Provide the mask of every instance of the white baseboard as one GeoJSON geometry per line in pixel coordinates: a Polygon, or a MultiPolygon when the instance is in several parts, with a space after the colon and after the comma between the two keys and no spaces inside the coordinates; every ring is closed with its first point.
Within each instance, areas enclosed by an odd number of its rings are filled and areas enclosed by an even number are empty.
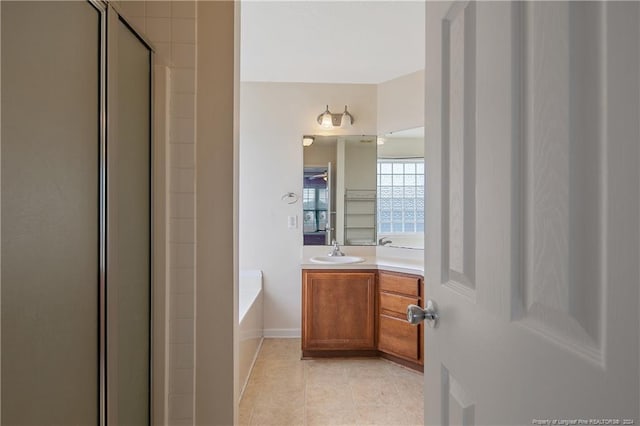
{"type": "Polygon", "coordinates": [[[264,329],[263,334],[264,338],[301,338],[301,329],[264,329]]]}

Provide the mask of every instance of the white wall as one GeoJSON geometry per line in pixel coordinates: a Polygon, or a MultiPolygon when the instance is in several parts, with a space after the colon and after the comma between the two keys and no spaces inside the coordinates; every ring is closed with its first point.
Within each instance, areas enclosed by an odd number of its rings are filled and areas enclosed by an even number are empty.
{"type": "Polygon", "coordinates": [[[298,336],[300,332],[301,304],[301,276],[300,267],[302,248],[302,202],[290,205],[281,200],[282,195],[290,191],[301,195],[303,179],[302,135],[319,134],[376,134],[376,85],[280,83],[245,82],[241,84],[240,107],[240,156],[239,257],[240,269],[261,269],[264,273],[265,336],[298,336]],[[327,103],[332,112],[341,112],[346,104],[356,120],[351,130],[322,131],[315,120],[327,103]],[[290,214],[298,217],[298,228],[287,229],[287,218],[290,214]]]}
{"type": "Polygon", "coordinates": [[[237,95],[236,84],[239,70],[236,65],[238,32],[236,1],[203,1],[197,3],[197,33],[199,42],[197,46],[196,171],[196,216],[197,220],[195,310],[195,378],[194,425],[233,425],[237,404],[237,365],[235,359],[238,347],[237,340],[237,287],[236,240],[237,236],[236,207],[236,150],[237,95]]]}
{"type": "Polygon", "coordinates": [[[379,145],[377,153],[379,158],[415,157],[424,157],[424,138],[388,138],[387,136],[385,144],[379,145]]]}
{"type": "Polygon", "coordinates": [[[239,265],[241,269],[260,269],[264,271],[264,306],[265,336],[299,336],[301,312],[301,274],[299,266],[302,259],[302,211],[301,202],[291,205],[281,200],[282,195],[291,191],[301,195],[303,162],[302,135],[373,135],[424,126],[424,70],[377,85],[281,83],[245,82],[241,84],[240,107],[239,265]],[[315,120],[328,102],[331,112],[340,112],[347,104],[355,119],[354,127],[348,130],[324,131],[315,120]],[[297,216],[299,226],[295,229],[287,229],[287,216],[297,216]]]}
{"type": "Polygon", "coordinates": [[[419,71],[384,82],[378,85],[378,96],[377,115],[378,119],[377,134],[380,135],[395,131],[408,129],[424,126],[424,84],[425,74],[423,69],[419,71]]]}

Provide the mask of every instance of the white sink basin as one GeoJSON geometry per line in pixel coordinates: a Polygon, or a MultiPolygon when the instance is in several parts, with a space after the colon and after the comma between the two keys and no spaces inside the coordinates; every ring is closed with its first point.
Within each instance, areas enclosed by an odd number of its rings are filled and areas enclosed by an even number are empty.
{"type": "Polygon", "coordinates": [[[345,264],[360,263],[365,261],[365,259],[361,257],[353,256],[328,256],[317,256],[310,258],[310,261],[314,263],[325,264],[345,264]]]}

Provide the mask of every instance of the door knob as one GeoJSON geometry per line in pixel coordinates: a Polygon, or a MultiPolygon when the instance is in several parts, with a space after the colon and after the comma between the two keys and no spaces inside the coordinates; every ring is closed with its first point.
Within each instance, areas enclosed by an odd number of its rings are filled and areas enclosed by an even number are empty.
{"type": "Polygon", "coordinates": [[[439,319],[439,317],[435,303],[431,300],[427,300],[426,305],[424,309],[419,306],[411,304],[407,308],[407,320],[410,324],[415,325],[419,324],[421,321],[425,320],[430,327],[435,328],[439,319]]]}

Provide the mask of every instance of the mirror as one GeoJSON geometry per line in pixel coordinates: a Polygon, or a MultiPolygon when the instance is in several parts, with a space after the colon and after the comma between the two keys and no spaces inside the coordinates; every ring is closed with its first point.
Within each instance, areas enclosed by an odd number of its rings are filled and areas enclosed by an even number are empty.
{"type": "Polygon", "coordinates": [[[303,205],[303,235],[305,245],[329,245],[334,239],[342,245],[376,245],[376,202],[377,184],[376,175],[377,153],[376,136],[305,136],[304,156],[303,205]]]}
{"type": "Polygon", "coordinates": [[[425,198],[424,185],[424,127],[392,132],[378,138],[377,173],[378,206],[377,211],[377,226],[378,244],[385,246],[424,249],[425,198]]]}
{"type": "Polygon", "coordinates": [[[424,127],[392,132],[382,136],[305,136],[304,157],[303,212],[303,225],[304,245],[330,245],[334,239],[342,245],[380,245],[405,248],[424,249],[424,209],[424,127]]]}

